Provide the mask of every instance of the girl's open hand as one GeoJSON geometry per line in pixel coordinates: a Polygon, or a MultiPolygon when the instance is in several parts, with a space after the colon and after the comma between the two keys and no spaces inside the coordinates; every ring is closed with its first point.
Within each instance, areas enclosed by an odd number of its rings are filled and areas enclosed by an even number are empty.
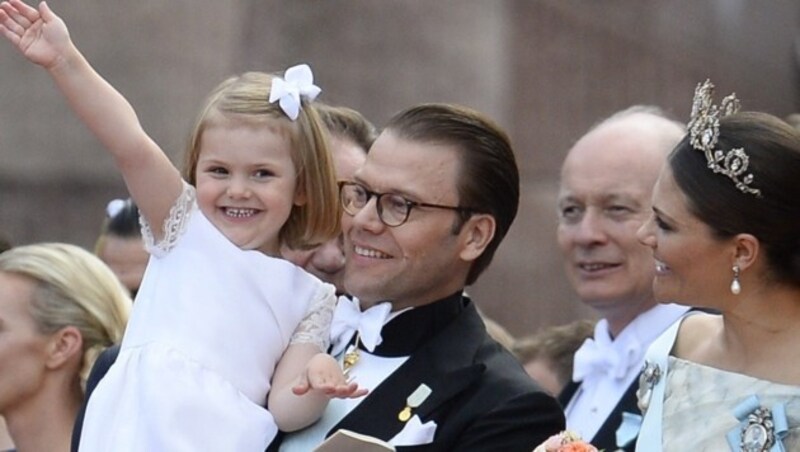
{"type": "Polygon", "coordinates": [[[22,54],[32,62],[47,68],[55,66],[70,45],[69,33],[63,21],[51,11],[45,2],[40,3],[38,10],[26,4],[21,0],[11,0],[0,3],[0,32],[19,49],[22,54]]]}
{"type": "Polygon", "coordinates": [[[367,394],[367,389],[359,388],[358,384],[354,382],[348,382],[338,364],[333,357],[324,353],[320,353],[312,358],[307,365],[304,375],[301,375],[292,390],[295,395],[302,395],[312,390],[319,391],[331,398],[357,398],[367,394]]]}

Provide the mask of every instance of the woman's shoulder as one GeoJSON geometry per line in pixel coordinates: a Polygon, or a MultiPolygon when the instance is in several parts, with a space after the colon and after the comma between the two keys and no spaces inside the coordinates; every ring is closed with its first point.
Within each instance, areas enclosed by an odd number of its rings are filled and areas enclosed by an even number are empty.
{"type": "Polygon", "coordinates": [[[693,312],[682,319],[674,346],[671,354],[680,358],[686,358],[704,344],[717,331],[722,327],[722,317],[717,314],[702,312],[693,312]]]}

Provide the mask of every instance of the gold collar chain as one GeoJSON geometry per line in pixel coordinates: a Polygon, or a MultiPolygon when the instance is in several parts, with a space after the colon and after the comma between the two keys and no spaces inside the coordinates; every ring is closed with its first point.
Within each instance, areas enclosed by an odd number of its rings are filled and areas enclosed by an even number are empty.
{"type": "Polygon", "coordinates": [[[355,343],[349,347],[348,351],[344,354],[342,366],[344,375],[346,376],[352,367],[359,361],[360,357],[360,351],[359,347],[360,343],[360,333],[356,332],[356,338],[355,343]]]}

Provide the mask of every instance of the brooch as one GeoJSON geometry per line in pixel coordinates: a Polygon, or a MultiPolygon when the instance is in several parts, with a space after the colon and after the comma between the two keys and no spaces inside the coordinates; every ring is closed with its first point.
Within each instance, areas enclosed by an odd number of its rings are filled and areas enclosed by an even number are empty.
{"type": "Polygon", "coordinates": [[[731,450],[735,452],[784,452],[782,440],[788,430],[788,425],[785,413],[785,407],[783,403],[775,404],[771,409],[761,406],[758,396],[752,395],[734,408],[734,414],[739,421],[737,427],[728,432],[727,439],[731,450]]]}
{"type": "Polygon", "coordinates": [[[742,452],[763,452],[768,450],[774,443],[775,439],[773,418],[770,410],[760,407],[747,416],[747,425],[741,429],[741,440],[740,444],[742,452]]]}
{"type": "Polygon", "coordinates": [[[643,415],[649,406],[654,387],[660,380],[662,373],[660,367],[655,363],[645,361],[644,366],[639,377],[639,387],[636,394],[638,400],[637,404],[643,415]]]}

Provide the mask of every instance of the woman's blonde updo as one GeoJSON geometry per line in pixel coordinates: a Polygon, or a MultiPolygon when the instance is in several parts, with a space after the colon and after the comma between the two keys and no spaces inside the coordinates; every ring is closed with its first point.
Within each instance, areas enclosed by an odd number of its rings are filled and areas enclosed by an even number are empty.
{"type": "Polygon", "coordinates": [[[114,274],[99,258],[77,246],[59,243],[44,243],[16,247],[0,254],[0,272],[5,272],[29,278],[35,286],[29,311],[43,334],[50,334],[68,326],[73,326],[81,332],[83,343],[83,355],[81,369],[79,374],[81,387],[85,389],[85,383],[94,361],[105,348],[121,340],[129,316],[132,303],[127,291],[114,274]]]}

